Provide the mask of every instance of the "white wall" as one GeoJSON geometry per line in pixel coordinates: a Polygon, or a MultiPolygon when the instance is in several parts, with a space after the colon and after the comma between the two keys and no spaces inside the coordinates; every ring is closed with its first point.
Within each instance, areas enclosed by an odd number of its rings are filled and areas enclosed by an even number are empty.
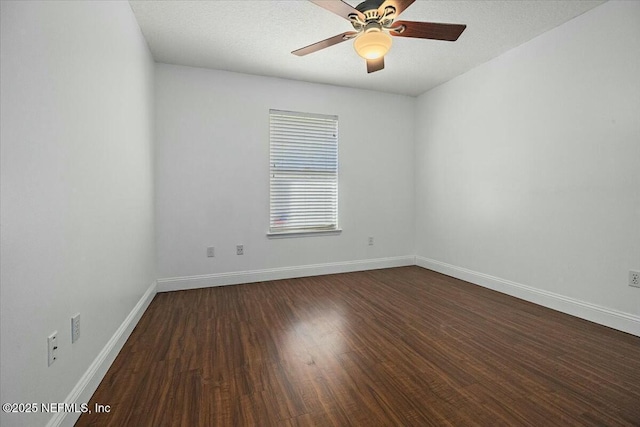
{"type": "MultiPolygon", "coordinates": [[[[63,402],[76,384],[154,280],[153,169],[153,61],[127,2],[2,2],[1,7],[1,333],[1,402],[63,402]],[[59,360],[47,367],[47,335],[58,330],[59,360]],[[72,345],[70,337],[70,317],[77,312],[81,313],[81,339],[72,345]]],[[[1,413],[2,426],[44,425],[54,414],[17,415],[1,413]]]]}
{"type": "MultiPolygon", "coordinates": [[[[640,2],[609,2],[419,97],[416,114],[416,252],[419,257],[484,274],[635,316],[640,315],[640,290],[627,285],[628,270],[640,270],[640,20],[640,2]]],[[[640,323],[636,323],[635,333],[640,333],[640,323]]]]}
{"type": "Polygon", "coordinates": [[[414,98],[368,91],[164,64],[156,64],[157,204],[157,242],[159,278],[177,277],[413,255],[413,190],[414,98]],[[267,239],[269,211],[269,108],[339,115],[339,226],[344,230],[340,235],[277,239],[267,239]],[[206,258],[206,246],[215,246],[216,258],[206,258]],[[235,254],[235,244],[243,244],[245,253],[242,257],[235,254]],[[368,235],[375,238],[374,246],[367,246],[368,235]]]}

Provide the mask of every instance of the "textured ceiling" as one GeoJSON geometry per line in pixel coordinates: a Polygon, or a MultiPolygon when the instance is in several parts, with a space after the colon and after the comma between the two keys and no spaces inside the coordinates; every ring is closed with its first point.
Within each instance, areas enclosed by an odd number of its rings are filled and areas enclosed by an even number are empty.
{"type": "MultiPolygon", "coordinates": [[[[385,70],[367,75],[365,61],[354,52],[351,40],[303,57],[292,56],[291,51],[352,29],[348,21],[305,0],[268,1],[264,0],[200,1],[131,1],[130,4],[155,59],[159,62],[231,71],[382,91],[416,96],[569,20],[604,2],[601,1],[416,1],[398,18],[404,20],[467,24],[467,28],[456,42],[400,38],[394,38],[391,50],[385,58],[385,70]]],[[[360,2],[349,0],[354,7],[360,2]]]]}

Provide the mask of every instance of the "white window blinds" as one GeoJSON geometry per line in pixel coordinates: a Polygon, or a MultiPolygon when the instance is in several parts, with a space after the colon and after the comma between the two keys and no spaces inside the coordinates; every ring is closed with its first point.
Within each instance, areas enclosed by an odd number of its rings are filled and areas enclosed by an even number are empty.
{"type": "Polygon", "coordinates": [[[270,110],[270,233],[326,231],[337,229],[338,197],[338,117],[314,114],[274,110],[270,110]]]}

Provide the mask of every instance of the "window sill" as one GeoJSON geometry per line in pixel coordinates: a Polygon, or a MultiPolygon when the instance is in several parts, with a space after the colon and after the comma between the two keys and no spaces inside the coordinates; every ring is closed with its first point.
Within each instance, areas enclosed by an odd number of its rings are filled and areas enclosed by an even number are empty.
{"type": "Polygon", "coordinates": [[[342,229],[336,229],[334,230],[305,231],[283,232],[267,233],[267,237],[270,239],[288,238],[305,237],[310,237],[332,235],[339,235],[342,231],[342,229]]]}

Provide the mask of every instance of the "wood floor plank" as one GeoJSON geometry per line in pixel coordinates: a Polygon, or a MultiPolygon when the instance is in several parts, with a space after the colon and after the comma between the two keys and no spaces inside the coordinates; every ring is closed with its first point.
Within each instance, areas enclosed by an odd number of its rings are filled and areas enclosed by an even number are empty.
{"type": "Polygon", "coordinates": [[[76,426],[396,426],[541,426],[640,426],[640,338],[520,300],[418,267],[396,268],[157,294],[89,402],[111,405],[111,413],[82,414],[76,426]]]}

